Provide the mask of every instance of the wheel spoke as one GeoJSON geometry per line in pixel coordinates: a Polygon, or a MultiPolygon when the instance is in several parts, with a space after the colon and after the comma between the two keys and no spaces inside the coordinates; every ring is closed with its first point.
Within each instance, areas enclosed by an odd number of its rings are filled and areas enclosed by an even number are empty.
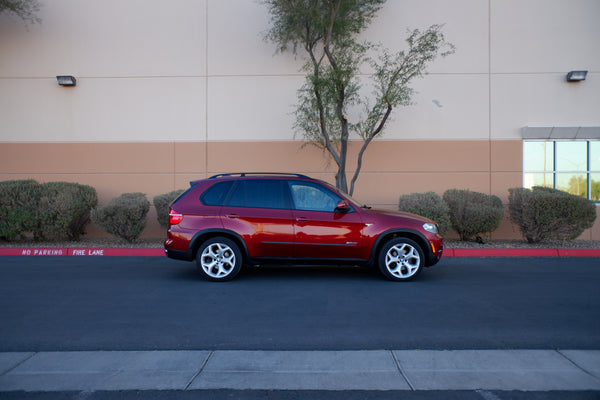
{"type": "Polygon", "coordinates": [[[210,246],[205,250],[205,254],[213,259],[216,259],[218,256],[219,252],[219,248],[218,244],[216,244],[218,245],[210,246]]]}
{"type": "Polygon", "coordinates": [[[228,265],[229,268],[232,268],[235,264],[235,256],[233,253],[228,257],[224,257],[223,259],[223,263],[227,265],[228,265]]]}

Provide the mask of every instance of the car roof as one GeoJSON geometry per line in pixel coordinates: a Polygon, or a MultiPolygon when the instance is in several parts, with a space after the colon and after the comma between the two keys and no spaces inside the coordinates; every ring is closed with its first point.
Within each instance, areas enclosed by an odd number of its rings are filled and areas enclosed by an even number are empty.
{"type": "Polygon", "coordinates": [[[237,173],[226,173],[214,175],[206,179],[191,181],[190,184],[192,187],[201,182],[213,180],[234,180],[242,178],[288,178],[305,179],[313,181],[317,180],[303,174],[291,173],[267,172],[239,172],[237,173]]]}

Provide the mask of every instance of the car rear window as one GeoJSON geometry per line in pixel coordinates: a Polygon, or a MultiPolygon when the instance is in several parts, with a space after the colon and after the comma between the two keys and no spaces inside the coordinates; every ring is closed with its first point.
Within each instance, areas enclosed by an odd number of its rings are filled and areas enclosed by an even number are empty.
{"type": "Polygon", "coordinates": [[[284,181],[276,180],[247,180],[245,181],[240,181],[233,190],[233,192],[227,202],[227,206],[236,207],[264,208],[279,209],[289,209],[289,199],[287,186],[284,181]]]}
{"type": "Polygon", "coordinates": [[[229,191],[234,181],[223,181],[215,184],[210,187],[202,194],[200,198],[201,202],[205,205],[214,206],[221,206],[224,202],[229,191]]]}

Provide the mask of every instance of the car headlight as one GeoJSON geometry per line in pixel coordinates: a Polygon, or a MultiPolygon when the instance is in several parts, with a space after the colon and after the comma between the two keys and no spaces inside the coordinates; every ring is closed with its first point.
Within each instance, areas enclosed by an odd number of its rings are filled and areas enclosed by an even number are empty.
{"type": "Polygon", "coordinates": [[[438,233],[438,230],[437,225],[430,223],[425,223],[422,228],[431,233],[436,234],[438,233]]]}

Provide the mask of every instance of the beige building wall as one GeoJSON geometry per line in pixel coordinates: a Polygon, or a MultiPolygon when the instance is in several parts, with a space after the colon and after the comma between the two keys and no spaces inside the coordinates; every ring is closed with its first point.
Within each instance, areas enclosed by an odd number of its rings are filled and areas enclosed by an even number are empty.
{"type": "MultiPolygon", "coordinates": [[[[274,54],[274,46],[261,38],[270,24],[266,8],[254,0],[172,0],[167,7],[157,0],[106,0],[100,1],[46,0],[41,11],[42,24],[25,27],[22,22],[0,15],[0,180],[34,178],[41,181],[68,180],[95,186],[102,204],[124,192],[144,191],[149,197],[187,186],[189,181],[217,173],[237,171],[275,171],[300,172],[333,182],[334,166],[312,147],[301,148],[302,143],[292,130],[296,91],[302,83],[301,61],[288,54],[274,54]],[[58,87],[55,75],[75,75],[78,85],[72,88],[58,87]]],[[[441,194],[448,188],[465,188],[495,194],[507,201],[508,188],[522,186],[522,126],[600,126],[600,23],[600,1],[591,0],[388,0],[364,37],[393,49],[403,48],[407,28],[424,28],[435,23],[445,23],[444,32],[457,49],[455,55],[436,61],[425,78],[413,83],[417,93],[412,106],[396,110],[384,137],[370,146],[354,196],[364,202],[394,209],[400,194],[432,190],[441,194]],[[577,69],[589,70],[587,81],[575,84],[565,82],[566,72],[577,69]]],[[[145,236],[163,236],[152,211],[145,236]]],[[[495,237],[519,237],[518,231],[506,221],[495,237]]],[[[600,238],[599,223],[583,237],[600,238]]]]}

